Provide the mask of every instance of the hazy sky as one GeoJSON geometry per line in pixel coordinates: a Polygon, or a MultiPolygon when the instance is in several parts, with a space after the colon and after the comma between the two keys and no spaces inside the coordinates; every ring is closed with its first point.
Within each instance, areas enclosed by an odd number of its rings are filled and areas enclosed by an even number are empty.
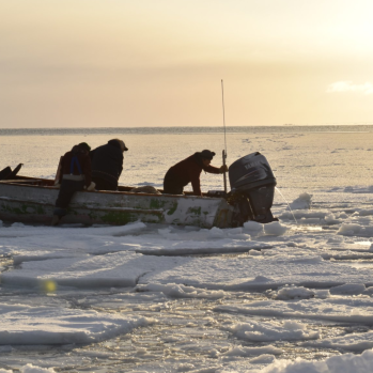
{"type": "Polygon", "coordinates": [[[373,123],[373,0],[0,0],[0,127],[86,127],[179,126],[222,126],[221,78],[224,82],[226,126],[296,124],[303,125],[373,123]]]}

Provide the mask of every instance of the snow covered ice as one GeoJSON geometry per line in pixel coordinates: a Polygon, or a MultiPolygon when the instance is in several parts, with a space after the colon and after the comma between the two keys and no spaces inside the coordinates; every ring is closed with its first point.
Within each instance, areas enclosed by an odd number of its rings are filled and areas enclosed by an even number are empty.
{"type": "MultiPolygon", "coordinates": [[[[278,147],[271,147],[268,134],[256,134],[252,139],[275,167],[279,188],[289,201],[277,194],[272,212],[280,221],[264,225],[249,221],[242,227],[229,229],[164,226],[136,222],[122,226],[76,226],[44,227],[0,222],[1,318],[0,331],[0,373],[19,372],[31,373],[64,371],[83,372],[143,372],[244,373],[359,373],[373,372],[373,238],[373,190],[369,184],[371,178],[356,179],[356,169],[348,176],[335,177],[336,186],[327,177],[326,163],[317,166],[326,133],[297,136],[284,133],[277,137],[278,147]],[[301,169],[307,171],[300,182],[301,169]]],[[[329,140],[329,156],[349,157],[358,152],[363,163],[373,134],[351,134],[333,148],[329,140]]],[[[330,176],[349,161],[331,159],[328,167],[330,176]]],[[[236,136],[235,156],[244,155],[246,143],[236,136]]],[[[202,184],[217,190],[216,180],[202,175],[202,184]]],[[[52,160],[41,173],[54,168],[52,160]]],[[[142,184],[129,172],[133,184],[142,184]]],[[[194,147],[201,146],[193,137],[194,147]]]]}

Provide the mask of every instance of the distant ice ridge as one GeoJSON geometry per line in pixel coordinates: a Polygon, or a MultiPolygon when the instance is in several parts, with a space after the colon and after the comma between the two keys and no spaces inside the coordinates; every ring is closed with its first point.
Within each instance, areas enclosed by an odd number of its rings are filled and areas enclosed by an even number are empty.
{"type": "MultiPolygon", "coordinates": [[[[189,127],[155,127],[150,126],[146,127],[82,127],[60,128],[0,128],[0,136],[5,136],[52,135],[68,135],[75,134],[88,135],[101,134],[105,135],[122,134],[177,134],[184,133],[188,134],[199,133],[223,133],[224,129],[220,126],[216,127],[187,126],[189,127]]],[[[310,126],[288,125],[281,125],[279,126],[230,126],[225,128],[226,132],[231,133],[291,133],[314,132],[351,132],[356,133],[369,131],[373,131],[373,125],[318,125],[310,126]]]]}

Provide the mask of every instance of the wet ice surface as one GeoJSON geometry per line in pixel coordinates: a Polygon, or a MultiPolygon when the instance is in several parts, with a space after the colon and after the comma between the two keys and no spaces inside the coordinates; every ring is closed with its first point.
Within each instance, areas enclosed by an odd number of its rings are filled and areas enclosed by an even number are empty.
{"type": "Polygon", "coordinates": [[[298,209],[300,202],[307,202],[307,195],[301,195],[292,202],[294,209],[292,215],[285,204],[277,204],[273,209],[281,222],[267,225],[250,222],[240,229],[203,229],[153,225],[137,222],[119,227],[32,227],[17,223],[2,227],[0,233],[2,278],[0,311],[3,319],[0,328],[0,367],[9,371],[31,370],[30,363],[39,371],[113,372],[117,371],[136,372],[276,372],[299,371],[322,372],[326,365],[331,373],[342,366],[347,370],[350,363],[363,369],[373,358],[368,352],[373,348],[373,293],[371,236],[373,221],[368,209],[362,206],[331,204],[328,209],[317,204],[311,209],[298,209]]]}
{"type": "MultiPolygon", "coordinates": [[[[372,276],[373,258],[373,191],[368,173],[372,134],[338,135],[325,140],[326,135],[293,136],[282,134],[275,141],[262,134],[249,138],[254,149],[263,152],[276,171],[281,194],[276,194],[273,212],[281,221],[271,224],[246,223],[244,227],[232,229],[204,229],[152,225],[138,222],[118,227],[82,227],[78,226],[40,227],[0,223],[0,268],[1,272],[0,301],[0,372],[179,372],[350,373],[370,372],[373,364],[373,280],[372,276]]],[[[131,148],[146,170],[141,180],[134,178],[139,172],[131,169],[131,160],[129,156],[126,173],[132,185],[160,179],[166,158],[146,159],[136,152],[141,142],[136,138],[138,145],[131,148]]],[[[233,157],[243,156],[249,142],[236,138],[233,157]]],[[[187,139],[189,147],[213,148],[195,137],[187,139]]],[[[219,186],[213,177],[202,175],[203,183],[213,190],[219,186]]],[[[47,160],[40,176],[53,172],[55,163],[47,160]]],[[[167,162],[173,162],[172,144],[167,162]]],[[[156,154],[158,141],[152,149],[149,144],[151,154],[156,154]]],[[[9,145],[14,149],[17,138],[9,145]]],[[[31,140],[30,151],[35,144],[31,140]]]]}

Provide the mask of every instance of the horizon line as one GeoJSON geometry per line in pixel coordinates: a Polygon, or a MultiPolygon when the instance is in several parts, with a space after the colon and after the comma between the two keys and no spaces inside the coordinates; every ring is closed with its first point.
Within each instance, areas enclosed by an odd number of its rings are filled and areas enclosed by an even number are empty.
{"type": "MultiPolygon", "coordinates": [[[[117,126],[111,127],[98,127],[100,126],[91,127],[87,126],[79,127],[74,126],[70,127],[18,127],[14,128],[8,127],[0,127],[0,131],[3,130],[58,130],[89,129],[93,130],[98,129],[113,129],[111,130],[120,129],[152,129],[156,128],[165,129],[187,128],[188,129],[207,128],[211,128],[224,130],[223,126],[218,125],[214,126],[141,126],[121,127],[117,126]]],[[[270,125],[246,125],[226,126],[226,130],[229,130],[231,128],[250,128],[259,127],[263,128],[268,127],[268,128],[273,127],[322,127],[353,126],[372,126],[373,123],[353,123],[337,124],[292,124],[270,125]]]]}

